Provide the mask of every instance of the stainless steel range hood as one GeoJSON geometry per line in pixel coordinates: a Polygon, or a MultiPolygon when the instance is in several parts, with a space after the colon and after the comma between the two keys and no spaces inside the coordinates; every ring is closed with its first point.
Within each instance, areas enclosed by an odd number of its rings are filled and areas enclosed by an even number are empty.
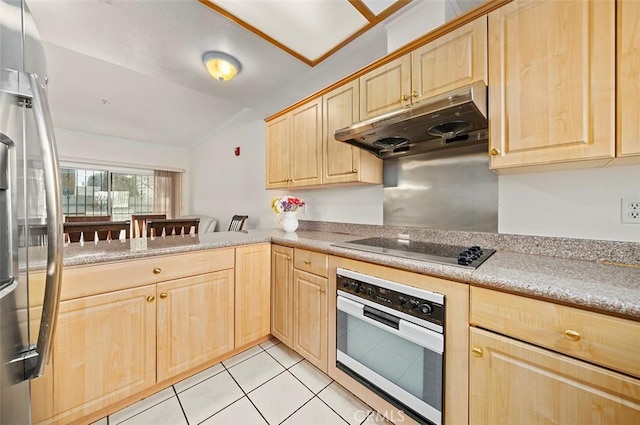
{"type": "Polygon", "coordinates": [[[432,98],[425,99],[411,106],[370,119],[336,131],[334,135],[335,139],[363,148],[384,159],[410,155],[459,146],[486,142],[488,137],[487,104],[487,88],[485,83],[480,81],[432,98]]]}

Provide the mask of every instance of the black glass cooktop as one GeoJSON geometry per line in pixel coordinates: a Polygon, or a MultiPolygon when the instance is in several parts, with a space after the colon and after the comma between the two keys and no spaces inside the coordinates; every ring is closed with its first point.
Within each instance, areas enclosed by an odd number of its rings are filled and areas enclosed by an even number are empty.
{"type": "Polygon", "coordinates": [[[467,247],[455,245],[450,245],[400,239],[375,237],[332,244],[335,246],[390,255],[399,257],[426,261],[443,264],[475,269],[495,252],[495,250],[472,246],[467,247]]]}

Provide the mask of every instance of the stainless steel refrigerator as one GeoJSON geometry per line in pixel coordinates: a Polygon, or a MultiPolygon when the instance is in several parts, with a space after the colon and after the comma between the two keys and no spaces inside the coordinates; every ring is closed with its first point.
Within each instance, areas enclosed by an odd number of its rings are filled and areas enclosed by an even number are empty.
{"type": "Polygon", "coordinates": [[[46,71],[44,54],[34,22],[24,0],[0,0],[0,425],[23,425],[31,423],[30,404],[30,380],[40,375],[48,361],[58,309],[62,269],[62,221],[59,184],[59,167],[46,90],[46,71]],[[46,275],[44,295],[36,299],[35,285],[30,289],[29,277],[46,275]],[[30,309],[29,294],[33,305],[43,306],[30,309]]]}

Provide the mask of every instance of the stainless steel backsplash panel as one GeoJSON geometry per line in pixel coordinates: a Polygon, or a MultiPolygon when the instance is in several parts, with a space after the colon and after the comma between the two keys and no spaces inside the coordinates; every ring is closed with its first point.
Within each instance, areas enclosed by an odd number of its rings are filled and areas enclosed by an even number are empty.
{"type": "Polygon", "coordinates": [[[435,229],[492,232],[498,232],[498,176],[489,169],[489,158],[487,144],[480,144],[436,152],[385,160],[383,165],[384,169],[384,196],[383,225],[396,226],[423,227],[435,229]]]}

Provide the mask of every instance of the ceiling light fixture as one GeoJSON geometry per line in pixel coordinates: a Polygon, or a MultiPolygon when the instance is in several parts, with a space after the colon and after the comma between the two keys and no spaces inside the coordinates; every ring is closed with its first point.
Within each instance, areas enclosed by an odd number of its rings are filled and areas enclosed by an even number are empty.
{"type": "Polygon", "coordinates": [[[230,55],[222,52],[215,51],[211,51],[203,54],[203,61],[208,71],[213,78],[222,81],[228,81],[241,71],[241,64],[237,59],[230,55]]]}

